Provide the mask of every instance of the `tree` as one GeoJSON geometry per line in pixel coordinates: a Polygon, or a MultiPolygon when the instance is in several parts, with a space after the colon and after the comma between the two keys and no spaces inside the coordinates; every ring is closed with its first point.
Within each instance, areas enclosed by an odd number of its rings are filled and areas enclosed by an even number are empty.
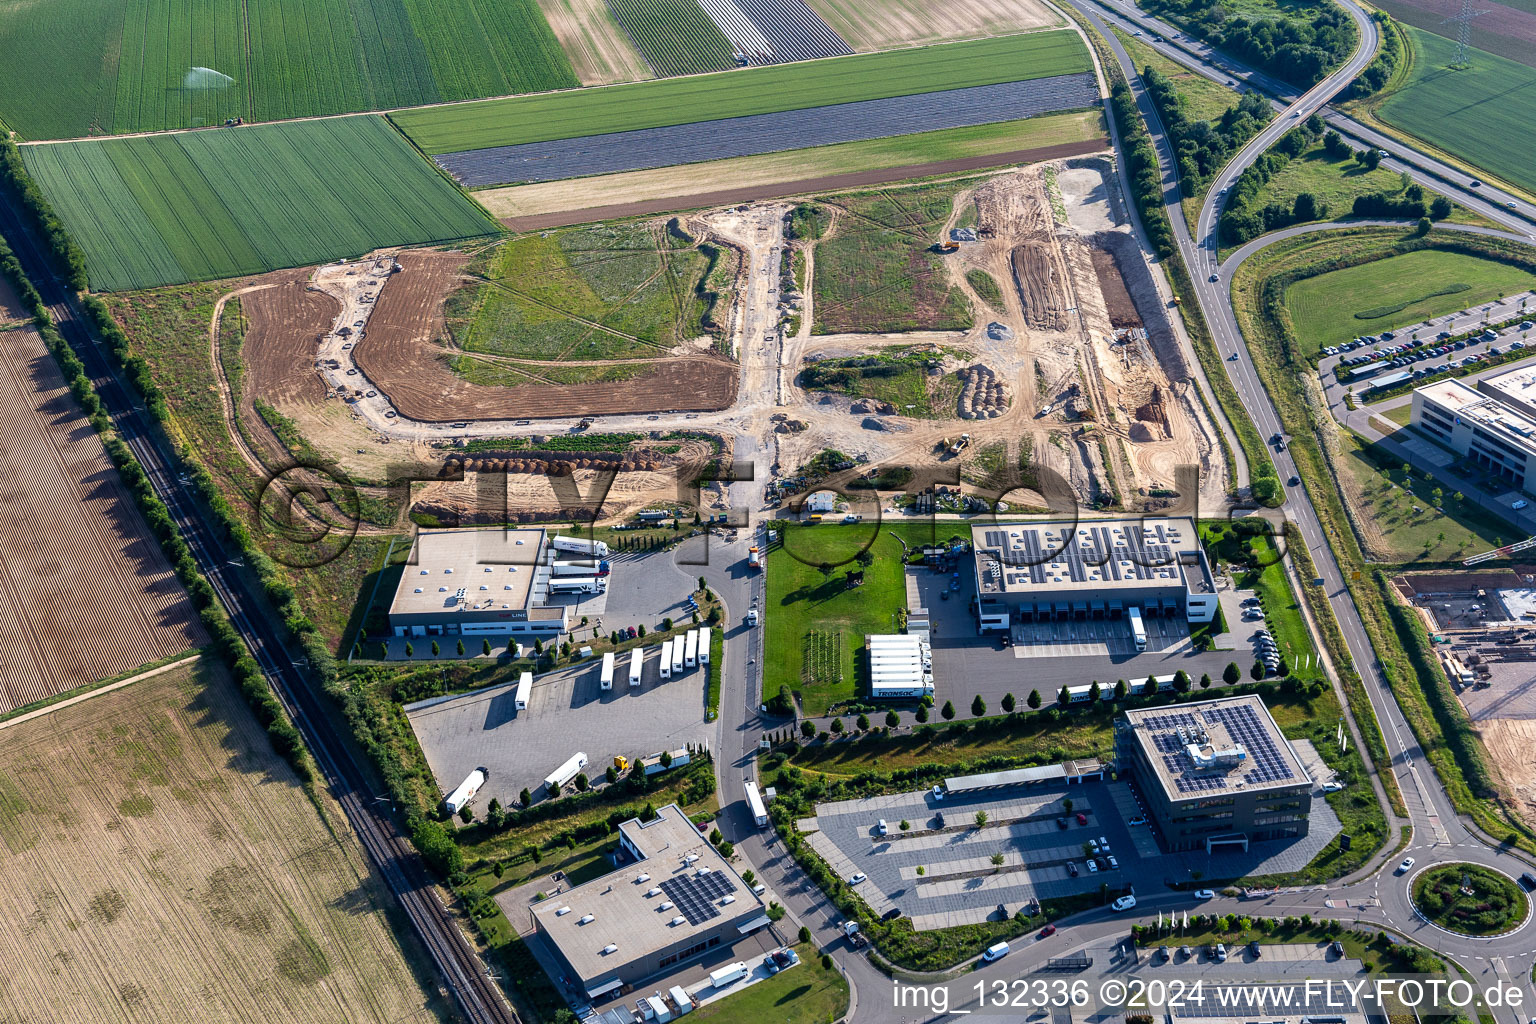
{"type": "Polygon", "coordinates": [[[843,720],[839,717],[838,717],[834,718],[830,726],[830,730],[833,734],[840,735],[844,730],[843,720]]]}
{"type": "Polygon", "coordinates": [[[482,654],[485,656],[490,656],[492,652],[491,644],[488,638],[484,638],[482,644],[482,654]]]}
{"type": "Polygon", "coordinates": [[[1230,662],[1223,673],[1223,681],[1229,685],[1236,684],[1241,678],[1241,670],[1235,662],[1230,662]]]}
{"type": "Polygon", "coordinates": [[[810,942],[812,937],[810,929],[806,926],[802,926],[800,927],[798,940],[800,944],[804,944],[810,942]]]}
{"type": "Polygon", "coordinates": [[[645,638],[647,631],[647,627],[643,624],[637,625],[637,636],[640,638],[645,638]]]}
{"type": "Polygon", "coordinates": [[[473,822],[475,815],[473,808],[468,805],[464,805],[459,812],[460,819],[466,824],[473,822]]]}
{"type": "Polygon", "coordinates": [[[1074,805],[1074,802],[1072,798],[1068,797],[1063,800],[1063,805],[1065,813],[1071,813],[1074,805]]]}
{"type": "Polygon", "coordinates": [[[1069,706],[1071,697],[1068,687],[1062,686],[1057,695],[1057,705],[1063,709],[1069,706]]]}
{"type": "Polygon", "coordinates": [[[1213,683],[1209,673],[1203,673],[1198,685],[1203,689],[1209,689],[1213,683]]]}
{"type": "Polygon", "coordinates": [[[662,622],[663,631],[670,631],[673,627],[673,619],[670,617],[665,617],[662,622]]]}
{"type": "Polygon", "coordinates": [[[1099,702],[1102,696],[1102,689],[1100,684],[1097,680],[1093,680],[1090,687],[1089,694],[1089,702],[1095,704],[1099,702]]]}
{"type": "Polygon", "coordinates": [[[867,715],[861,713],[856,720],[856,724],[859,731],[864,732],[868,731],[870,727],[870,721],[867,715]]]}
{"type": "Polygon", "coordinates": [[[1329,157],[1336,160],[1341,159],[1348,154],[1349,147],[1338,131],[1328,130],[1323,138],[1324,150],[1329,157]]]}
{"type": "Polygon", "coordinates": [[[1173,682],[1176,691],[1180,693],[1188,693],[1191,687],[1191,681],[1188,673],[1181,669],[1175,673],[1173,682]]]}
{"type": "Polygon", "coordinates": [[[1042,701],[1038,689],[1032,689],[1026,700],[1027,706],[1032,710],[1037,710],[1041,705],[1042,701]]]}
{"type": "Polygon", "coordinates": [[[535,654],[542,654],[544,649],[543,639],[539,637],[535,637],[533,648],[535,654]]]}
{"type": "Polygon", "coordinates": [[[989,861],[996,867],[1000,867],[1004,862],[1004,855],[1000,852],[992,854],[989,861]]]}
{"type": "Polygon", "coordinates": [[[1418,222],[1415,231],[1416,237],[1423,237],[1430,233],[1433,227],[1431,220],[1427,217],[1421,217],[1418,222]]]}
{"type": "Polygon", "coordinates": [[[1358,162],[1368,170],[1374,170],[1379,166],[1381,159],[1380,152],[1371,146],[1366,149],[1356,152],[1356,158],[1358,162]]]}
{"type": "Polygon", "coordinates": [[[445,878],[463,870],[462,851],[445,827],[437,821],[422,816],[412,827],[412,843],[418,850],[429,867],[438,875],[445,878]]]}
{"type": "Polygon", "coordinates": [[[440,656],[440,645],[435,639],[431,644],[431,652],[434,658],[440,656]]]}
{"type": "Polygon", "coordinates": [[[1449,217],[1452,212],[1452,204],[1450,200],[1444,196],[1438,196],[1430,203],[1430,216],[1432,220],[1443,220],[1449,217]]]}
{"type": "Polygon", "coordinates": [[[520,791],[519,800],[522,806],[526,808],[531,805],[532,797],[529,789],[525,787],[520,791]]]}
{"type": "Polygon", "coordinates": [[[1266,669],[1262,660],[1256,659],[1253,664],[1250,670],[1251,677],[1256,681],[1262,680],[1265,676],[1266,669]]]}
{"type": "Polygon", "coordinates": [[[986,811],[982,810],[978,810],[975,815],[975,824],[978,829],[984,826],[988,820],[988,815],[986,811]]]}
{"type": "Polygon", "coordinates": [[[1011,714],[1015,711],[1016,703],[1013,694],[1010,692],[1005,694],[1001,701],[1001,706],[1004,713],[1011,714]]]}
{"type": "Polygon", "coordinates": [[[978,718],[984,716],[987,711],[987,707],[986,703],[979,693],[974,698],[971,705],[971,710],[972,716],[978,718]]]}
{"type": "Polygon", "coordinates": [[[605,771],[605,779],[608,785],[614,785],[618,780],[618,772],[615,766],[610,765],[605,771]]]}
{"type": "Polygon", "coordinates": [[[802,736],[807,739],[813,738],[817,730],[814,722],[810,720],[802,721],[801,730],[802,736]]]}
{"type": "Polygon", "coordinates": [[[956,714],[952,701],[947,700],[941,709],[941,715],[946,721],[953,720],[956,714]]]}
{"type": "Polygon", "coordinates": [[[389,650],[387,642],[380,642],[379,660],[387,660],[389,656],[389,650]]]}
{"type": "Polygon", "coordinates": [[[884,720],[887,727],[892,728],[898,727],[900,723],[900,715],[894,710],[888,710],[884,720]]]}
{"type": "Polygon", "coordinates": [[[407,641],[405,645],[405,653],[407,658],[413,657],[414,653],[414,648],[411,642],[407,641]]]}
{"type": "Polygon", "coordinates": [[[505,870],[503,862],[498,860],[493,863],[492,868],[493,875],[498,879],[502,879],[505,870]]]}
{"type": "Polygon", "coordinates": [[[906,831],[910,829],[910,822],[906,819],[902,819],[899,823],[899,827],[901,831],[906,831]]]}
{"type": "Polygon", "coordinates": [[[711,845],[718,846],[724,838],[717,826],[711,830],[709,837],[709,841],[711,845]]]}
{"type": "Polygon", "coordinates": [[[926,723],[929,718],[929,712],[927,704],[919,704],[915,712],[915,718],[918,723],[926,723]]]}
{"type": "Polygon", "coordinates": [[[1326,205],[1319,202],[1316,196],[1309,192],[1298,193],[1293,202],[1293,209],[1292,214],[1295,222],[1302,223],[1322,219],[1326,212],[1326,205]]]}
{"type": "Polygon", "coordinates": [[[587,791],[590,785],[590,781],[585,773],[579,773],[575,779],[575,784],[578,791],[583,792],[587,791]]]}
{"type": "Polygon", "coordinates": [[[457,655],[462,658],[465,654],[465,646],[462,638],[457,641],[457,655]]]}
{"type": "Polygon", "coordinates": [[[1114,699],[1118,702],[1124,700],[1128,693],[1128,685],[1125,679],[1121,679],[1117,681],[1114,690],[1114,699]]]}

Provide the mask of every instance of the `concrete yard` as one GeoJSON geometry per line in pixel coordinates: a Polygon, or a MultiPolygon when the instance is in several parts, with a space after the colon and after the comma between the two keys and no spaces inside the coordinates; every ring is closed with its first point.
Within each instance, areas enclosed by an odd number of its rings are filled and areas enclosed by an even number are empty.
{"type": "Polygon", "coordinates": [[[623,655],[613,691],[599,689],[600,658],[535,677],[528,710],[519,713],[514,710],[516,679],[467,694],[424,701],[406,707],[407,716],[443,794],[450,791],[477,766],[489,768],[489,777],[474,804],[480,810],[494,797],[506,805],[514,804],[524,786],[542,800],[541,781],[579,749],[588,755],[587,776],[598,781],[616,753],[633,757],[709,742],[713,729],[704,721],[706,670],[698,667],[670,680],[661,680],[657,669],[659,644],[648,645],[642,686],[632,692],[627,685],[627,654],[623,655]]]}
{"type": "Polygon", "coordinates": [[[1310,834],[1296,841],[1255,843],[1249,853],[1163,854],[1152,825],[1132,828],[1124,823],[1141,813],[1141,805],[1130,782],[1089,782],[1078,784],[1046,784],[991,791],[984,795],[936,799],[929,791],[819,804],[810,843],[839,875],[867,874],[858,892],[877,914],[897,907],[919,931],[995,919],[1000,907],[1010,915],[1032,900],[1095,891],[1105,882],[1117,893],[1133,883],[1145,894],[1168,882],[1232,878],[1299,870],[1341,831],[1337,817],[1322,799],[1314,800],[1310,834]],[[1083,843],[1106,837],[1120,868],[1089,872],[1083,843]],[[978,829],[974,821],[977,810],[987,811],[988,824],[978,829]],[[875,823],[885,818],[890,834],[878,837],[875,823]],[[1059,815],[1069,818],[1066,830],[1057,825],[1059,815]],[[943,812],[946,825],[938,829],[936,815],[943,812]],[[1065,798],[1074,801],[1070,814],[1063,808],[1065,798]],[[993,855],[1002,854],[1003,865],[993,866],[993,855]],[[1076,814],[1085,814],[1087,826],[1078,824],[1076,814]],[[1079,870],[1075,878],[1069,873],[1068,862],[1079,870]],[[910,824],[904,833],[898,825],[904,819],[910,824]]]}

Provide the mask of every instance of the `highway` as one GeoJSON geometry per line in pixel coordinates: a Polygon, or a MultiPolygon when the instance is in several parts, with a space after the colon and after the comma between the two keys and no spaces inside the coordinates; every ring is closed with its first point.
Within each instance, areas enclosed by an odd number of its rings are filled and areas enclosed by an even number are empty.
{"type": "Polygon", "coordinates": [[[285,646],[251,576],[238,565],[239,552],[228,552],[198,506],[190,487],[178,477],[175,460],[161,449],[142,407],[110,363],[108,350],[93,337],[72,293],[53,273],[52,265],[25,228],[13,204],[0,197],[0,228],[51,312],[60,333],[79,355],[114,426],[144,469],[217,596],[313,754],[320,777],[341,806],[373,864],[398,901],[464,1019],[472,1024],[516,1024],[519,1020],[459,928],[458,915],[441,902],[429,872],[387,807],[386,800],[369,789],[367,773],[356,761],[325,708],[285,646]]]}

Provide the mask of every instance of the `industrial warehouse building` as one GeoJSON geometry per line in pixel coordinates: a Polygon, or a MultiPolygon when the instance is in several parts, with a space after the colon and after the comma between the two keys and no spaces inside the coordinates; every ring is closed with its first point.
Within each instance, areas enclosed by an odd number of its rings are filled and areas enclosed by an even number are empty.
{"type": "Polygon", "coordinates": [[[537,528],[420,529],[388,612],[391,630],[394,636],[479,635],[518,635],[548,640],[556,638],[568,628],[569,606],[549,603],[550,560],[545,530],[537,528]]]}
{"type": "Polygon", "coordinates": [[[546,941],[590,999],[611,997],[691,959],[727,949],[743,937],[769,925],[767,907],[675,804],[668,804],[648,823],[633,818],[619,825],[619,869],[537,903],[530,910],[533,927],[546,941]]]}
{"type": "Polygon", "coordinates": [[[1134,610],[1141,616],[1184,619],[1192,623],[1211,622],[1218,607],[1216,585],[1192,517],[1100,520],[1061,519],[973,526],[978,619],[981,630],[1006,630],[1016,622],[1128,618],[1134,610]]]}
{"type": "Polygon", "coordinates": [[[1301,837],[1308,833],[1313,783],[1301,761],[1257,695],[1249,694],[1193,704],[1125,711],[1115,725],[1117,759],[1122,771],[1130,770],[1172,852],[1199,850],[1208,853],[1233,846],[1248,851],[1250,842],[1301,837]]]}
{"type": "Polygon", "coordinates": [[[1515,489],[1536,495],[1536,422],[1526,410],[1536,411],[1536,374],[1526,369],[1503,374],[1480,383],[1478,391],[1455,379],[1439,381],[1413,391],[1411,423],[1480,468],[1495,473],[1515,489]]]}

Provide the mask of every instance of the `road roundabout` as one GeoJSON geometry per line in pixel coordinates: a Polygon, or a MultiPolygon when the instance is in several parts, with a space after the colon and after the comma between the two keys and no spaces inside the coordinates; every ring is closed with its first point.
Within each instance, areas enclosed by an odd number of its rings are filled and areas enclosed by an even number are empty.
{"type": "Polygon", "coordinates": [[[1410,902],[1419,918],[1437,929],[1470,938],[1487,939],[1508,937],[1523,929],[1531,919],[1531,901],[1513,878],[1496,868],[1463,861],[1431,865],[1414,874],[1408,884],[1410,902]]]}

